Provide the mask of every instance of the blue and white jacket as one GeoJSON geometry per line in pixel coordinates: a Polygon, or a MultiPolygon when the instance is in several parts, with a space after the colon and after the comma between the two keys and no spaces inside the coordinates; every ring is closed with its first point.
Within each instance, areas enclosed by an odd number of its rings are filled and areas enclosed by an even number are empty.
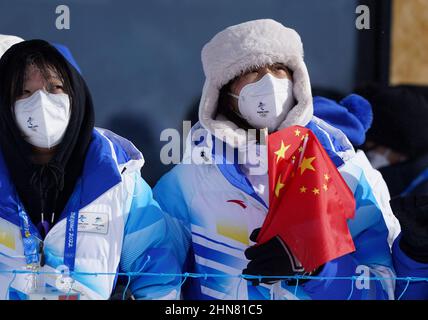
{"type": "MultiPolygon", "coordinates": [[[[130,142],[109,131],[101,129],[94,129],[92,139],[87,153],[81,178],[81,197],[79,217],[95,215],[104,217],[106,225],[101,233],[91,232],[78,224],[76,256],[72,292],[80,294],[80,299],[108,299],[115,285],[117,272],[138,272],[171,274],[167,276],[132,276],[130,286],[133,296],[138,299],[177,298],[180,294],[181,277],[173,275],[181,272],[183,259],[182,234],[174,220],[164,213],[152,197],[151,189],[141,177],[140,170],[144,162],[142,155],[130,142]],[[98,273],[98,275],[89,275],[83,273],[98,273]]],[[[0,299],[30,299],[30,288],[34,279],[27,274],[10,273],[11,270],[26,271],[26,266],[17,208],[19,200],[2,156],[0,152],[0,299]]],[[[66,210],[51,229],[44,240],[46,263],[39,271],[46,274],[37,276],[38,286],[50,288],[55,292],[60,275],[54,274],[64,263],[64,247],[66,227],[66,210]]],[[[37,228],[30,224],[30,230],[36,232],[37,228]]]]}
{"type": "MultiPolygon", "coordinates": [[[[201,277],[188,279],[187,285],[184,291],[184,298],[205,299],[394,299],[395,281],[390,247],[388,243],[390,216],[384,215],[373,193],[361,162],[361,154],[357,156],[345,135],[339,130],[314,117],[307,127],[314,132],[338,168],[356,198],[356,213],[354,219],[347,221],[357,251],[326,263],[318,276],[325,279],[311,280],[298,286],[289,286],[283,281],[272,286],[266,285],[253,286],[248,282],[239,278],[248,262],[244,255],[244,250],[251,244],[249,236],[254,229],[262,226],[268,210],[267,206],[257,194],[247,178],[234,161],[230,161],[217,154],[213,145],[211,135],[199,124],[192,128],[192,132],[199,131],[198,136],[205,130],[205,136],[195,142],[191,141],[181,164],[177,165],[160,180],[154,189],[154,196],[162,208],[181,221],[187,237],[191,242],[188,248],[187,271],[198,273],[201,277]],[[383,278],[383,280],[357,281],[342,279],[331,279],[331,277],[358,277],[359,275],[383,278]],[[195,164],[197,155],[204,159],[198,161],[203,165],[195,164]]],[[[214,144],[223,142],[214,139],[214,144]]]]}

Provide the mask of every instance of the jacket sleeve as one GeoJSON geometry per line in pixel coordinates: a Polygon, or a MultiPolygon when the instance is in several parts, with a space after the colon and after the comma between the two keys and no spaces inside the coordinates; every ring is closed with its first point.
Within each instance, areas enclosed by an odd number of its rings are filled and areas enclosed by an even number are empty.
{"type": "Polygon", "coordinates": [[[149,273],[149,275],[131,276],[130,287],[133,296],[137,299],[176,299],[180,297],[181,278],[183,259],[183,234],[176,221],[167,213],[160,209],[159,204],[153,199],[151,187],[137,174],[136,183],[130,209],[126,223],[120,266],[120,272],[138,272],[149,273]]]}
{"type": "Polygon", "coordinates": [[[355,157],[353,157],[351,161],[355,164],[361,167],[368,182],[372,190],[374,198],[375,198],[378,206],[382,213],[389,232],[388,238],[388,242],[391,248],[394,241],[401,231],[400,223],[393,213],[390,204],[391,197],[387,186],[380,172],[372,167],[366,155],[362,150],[357,150],[355,157]]]}
{"type": "Polygon", "coordinates": [[[417,262],[406,255],[400,248],[399,243],[401,236],[401,234],[395,241],[392,249],[394,266],[398,277],[401,278],[414,277],[427,279],[424,281],[417,281],[397,280],[396,289],[396,298],[406,300],[428,300],[428,264],[417,262]]]}
{"type": "MultiPolygon", "coordinates": [[[[191,200],[187,199],[194,193],[191,185],[184,186],[181,182],[189,180],[184,178],[192,173],[188,172],[181,172],[186,169],[186,166],[177,166],[162,177],[153,189],[154,197],[159,204],[161,208],[167,212],[172,216],[181,232],[182,238],[182,245],[180,248],[180,255],[183,263],[182,272],[194,272],[194,266],[192,246],[192,241],[190,223],[189,209],[188,204],[191,200]]],[[[182,295],[182,299],[194,298],[189,295],[194,283],[195,279],[190,278],[186,280],[186,285],[183,286],[182,295]]]]}
{"type": "Polygon", "coordinates": [[[388,229],[381,211],[374,196],[371,188],[361,169],[351,163],[345,164],[340,170],[348,185],[353,192],[356,202],[356,211],[354,219],[347,222],[357,250],[352,253],[338,258],[325,264],[318,276],[322,278],[308,281],[301,286],[303,290],[310,299],[394,299],[395,275],[388,240],[388,229]],[[334,277],[355,277],[351,280],[347,279],[330,279],[334,277]]]}

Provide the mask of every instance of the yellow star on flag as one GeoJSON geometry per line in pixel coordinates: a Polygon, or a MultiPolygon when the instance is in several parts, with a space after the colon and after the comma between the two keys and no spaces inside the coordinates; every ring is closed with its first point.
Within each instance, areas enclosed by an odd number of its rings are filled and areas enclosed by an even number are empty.
{"type": "Polygon", "coordinates": [[[330,178],[328,174],[324,174],[324,179],[328,181],[330,178]]]}
{"type": "Polygon", "coordinates": [[[295,136],[300,136],[300,131],[301,130],[297,129],[293,132],[295,132],[295,136]]]}
{"type": "Polygon", "coordinates": [[[303,148],[301,145],[298,150],[300,153],[303,152],[303,148]]]}
{"type": "Polygon", "coordinates": [[[277,162],[276,160],[277,164],[279,160],[285,158],[285,154],[286,152],[290,147],[290,145],[285,146],[283,141],[281,141],[281,148],[274,152],[277,156],[277,162]]]}
{"type": "Polygon", "coordinates": [[[305,186],[302,186],[300,189],[300,193],[306,193],[307,189],[305,186]]]}
{"type": "Polygon", "coordinates": [[[323,184],[323,188],[326,192],[328,190],[328,186],[325,184],[323,184]]]}
{"type": "Polygon", "coordinates": [[[277,183],[275,187],[275,193],[276,197],[279,197],[279,193],[281,189],[286,185],[281,182],[281,176],[280,174],[277,182],[277,183]]]}
{"type": "Polygon", "coordinates": [[[315,194],[313,195],[318,195],[319,193],[319,189],[315,188],[311,191],[315,194]]]}
{"type": "Polygon", "coordinates": [[[316,158],[317,157],[312,157],[308,158],[304,157],[299,167],[301,170],[301,176],[305,171],[306,169],[315,171],[315,169],[312,165],[312,163],[316,158]]]}

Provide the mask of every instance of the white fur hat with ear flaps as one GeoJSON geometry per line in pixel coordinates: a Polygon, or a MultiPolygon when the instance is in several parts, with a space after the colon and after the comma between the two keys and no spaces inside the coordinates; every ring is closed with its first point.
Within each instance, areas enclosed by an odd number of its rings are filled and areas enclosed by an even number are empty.
{"type": "Polygon", "coordinates": [[[220,89],[231,80],[250,68],[276,63],[282,63],[292,71],[293,77],[293,95],[296,101],[296,105],[289,112],[279,129],[294,125],[305,126],[311,119],[313,115],[312,97],[308,72],[303,59],[303,47],[300,37],[297,32],[271,19],[262,19],[243,23],[229,27],[214,36],[202,49],[202,63],[206,78],[199,107],[199,121],[209,132],[218,138],[225,141],[233,147],[244,146],[247,138],[243,130],[237,130],[238,126],[221,115],[217,115],[217,105],[220,89]]]}

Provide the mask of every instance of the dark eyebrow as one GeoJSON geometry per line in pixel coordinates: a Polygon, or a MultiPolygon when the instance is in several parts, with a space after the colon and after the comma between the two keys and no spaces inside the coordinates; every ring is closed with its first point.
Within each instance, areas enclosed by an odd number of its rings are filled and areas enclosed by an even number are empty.
{"type": "Polygon", "coordinates": [[[277,65],[285,67],[287,66],[285,64],[280,62],[277,62],[272,64],[274,66],[279,66],[277,65]]]}
{"type": "Polygon", "coordinates": [[[58,77],[51,77],[46,80],[50,82],[57,81],[58,81],[62,83],[64,82],[58,77]]]}
{"type": "Polygon", "coordinates": [[[254,72],[258,70],[258,67],[254,66],[252,67],[251,67],[245,70],[241,71],[241,73],[237,76],[233,79],[235,80],[241,77],[254,72]]]}
{"type": "Polygon", "coordinates": [[[46,77],[46,82],[50,83],[57,82],[61,82],[59,83],[63,84],[63,80],[58,76],[56,75],[51,75],[50,77],[49,75],[47,79],[46,77]]]}

